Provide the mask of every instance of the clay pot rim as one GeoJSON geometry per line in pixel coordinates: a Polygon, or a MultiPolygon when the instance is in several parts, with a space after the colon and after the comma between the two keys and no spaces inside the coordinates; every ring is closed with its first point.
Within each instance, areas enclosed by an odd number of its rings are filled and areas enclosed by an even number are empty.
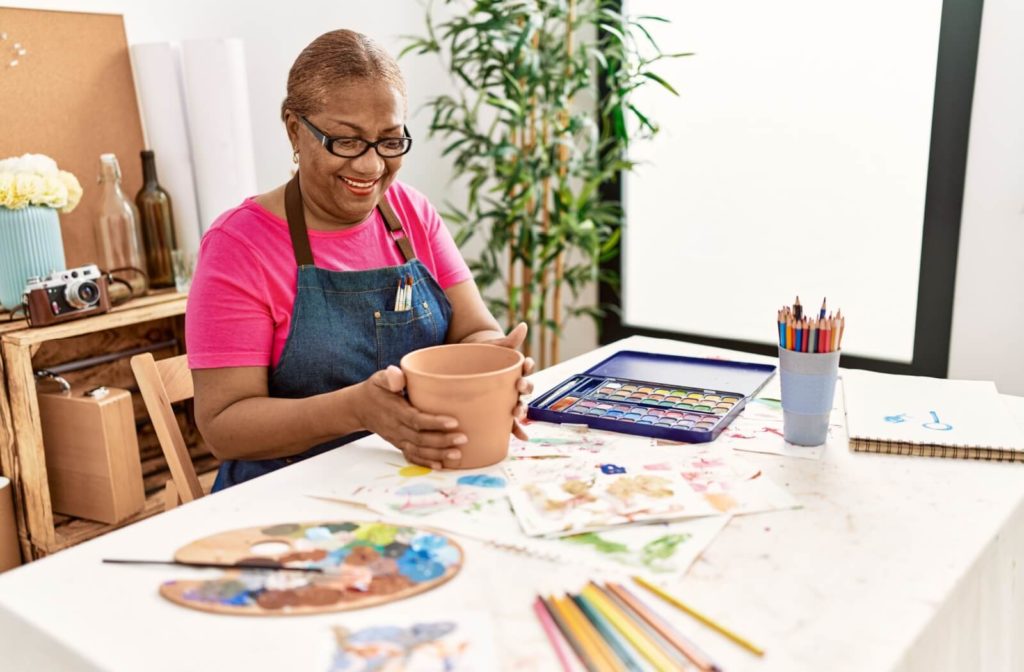
{"type": "Polygon", "coordinates": [[[451,379],[470,380],[501,375],[522,368],[525,357],[520,351],[492,344],[478,343],[450,343],[425,348],[408,353],[401,358],[398,366],[404,371],[409,371],[416,375],[439,379],[451,379]],[[473,374],[447,374],[428,372],[415,366],[410,366],[407,361],[418,353],[450,347],[458,347],[462,348],[471,347],[493,349],[514,353],[517,357],[516,362],[506,367],[473,374]]]}

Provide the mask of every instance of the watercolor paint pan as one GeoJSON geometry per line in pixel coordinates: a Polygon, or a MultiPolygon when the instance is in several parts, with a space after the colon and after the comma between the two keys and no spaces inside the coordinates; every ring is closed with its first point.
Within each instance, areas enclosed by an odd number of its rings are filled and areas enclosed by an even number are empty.
{"type": "Polygon", "coordinates": [[[620,351],[590,369],[567,379],[531,402],[528,407],[528,418],[550,422],[585,424],[593,428],[691,443],[707,442],[715,439],[743,409],[748,400],[765,385],[777,368],[772,365],[626,351],[620,351]]]}

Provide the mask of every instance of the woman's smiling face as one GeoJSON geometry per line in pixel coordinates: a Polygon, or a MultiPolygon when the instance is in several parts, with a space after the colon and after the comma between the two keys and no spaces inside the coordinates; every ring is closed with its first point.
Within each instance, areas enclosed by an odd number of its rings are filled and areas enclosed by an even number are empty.
{"type": "MultiPolygon", "coordinates": [[[[303,195],[312,212],[326,224],[341,227],[355,225],[367,218],[395,178],[404,157],[383,158],[372,148],[357,158],[343,158],[329,153],[295,112],[288,111],[287,127],[294,146],[299,151],[299,170],[303,195]]],[[[396,88],[383,81],[364,80],[349,83],[332,89],[321,109],[306,115],[309,122],[329,137],[357,137],[371,142],[403,136],[406,107],[404,97],[396,88]]]]}

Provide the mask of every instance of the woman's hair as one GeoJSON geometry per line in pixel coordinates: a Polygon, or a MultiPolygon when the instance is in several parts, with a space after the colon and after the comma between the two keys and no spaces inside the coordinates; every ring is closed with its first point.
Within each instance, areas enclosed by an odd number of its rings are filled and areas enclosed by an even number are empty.
{"type": "Polygon", "coordinates": [[[362,34],[349,30],[342,29],[326,33],[318,37],[301,52],[291,67],[288,78],[286,97],[282,104],[281,115],[283,120],[288,109],[300,115],[311,115],[325,105],[330,89],[360,80],[381,81],[390,84],[398,90],[404,99],[406,95],[405,83],[396,61],[374,41],[362,34]]]}

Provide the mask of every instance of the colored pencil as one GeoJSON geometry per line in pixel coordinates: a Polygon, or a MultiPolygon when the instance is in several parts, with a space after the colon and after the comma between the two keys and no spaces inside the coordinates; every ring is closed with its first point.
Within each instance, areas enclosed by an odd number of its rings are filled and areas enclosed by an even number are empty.
{"type": "Polygon", "coordinates": [[[837,350],[841,348],[841,341],[844,333],[845,327],[845,317],[841,317],[839,320],[839,329],[836,348],[837,350]]]}
{"type": "Polygon", "coordinates": [[[582,593],[615,627],[634,647],[638,651],[659,670],[668,670],[675,669],[679,666],[659,647],[657,643],[640,630],[625,613],[622,612],[592,584],[584,587],[582,593]]]}
{"type": "Polygon", "coordinates": [[[677,668],[684,668],[687,664],[687,660],[677,649],[674,645],[637,613],[606,585],[602,586],[591,581],[591,585],[603,595],[607,601],[628,618],[637,628],[643,634],[654,643],[659,651],[666,657],[671,659],[677,668]]]}
{"type": "Polygon", "coordinates": [[[593,653],[578,637],[575,631],[565,619],[564,615],[555,602],[554,596],[545,598],[541,595],[541,602],[575,653],[578,659],[587,670],[597,669],[596,664],[591,657],[593,653]]]}
{"type": "Polygon", "coordinates": [[[825,352],[826,353],[831,351],[832,336],[831,325],[831,319],[827,318],[824,322],[822,344],[821,352],[825,352]]]}
{"type": "Polygon", "coordinates": [[[777,316],[777,321],[779,336],[779,345],[784,348],[786,347],[785,342],[785,327],[783,311],[779,309],[777,316]]]}
{"type": "Polygon", "coordinates": [[[826,315],[826,305],[827,297],[824,297],[823,300],[820,311],[819,315],[819,319],[824,319],[826,315]]]}
{"type": "Polygon", "coordinates": [[[664,600],[711,628],[758,656],[764,656],[763,649],[725,627],[668,593],[658,586],[651,583],[639,576],[634,576],[632,580],[655,594],[664,600]]]}
{"type": "Polygon", "coordinates": [[[552,601],[574,633],[588,651],[588,655],[593,663],[593,670],[600,672],[611,671],[616,672],[623,669],[608,645],[581,612],[571,598],[565,596],[559,597],[552,596],[552,601]]]}
{"type": "Polygon", "coordinates": [[[632,672],[643,672],[643,669],[636,659],[630,652],[629,645],[616,634],[613,627],[585,596],[580,594],[570,596],[590,622],[609,645],[620,661],[632,672]]]}
{"type": "Polygon", "coordinates": [[[794,318],[798,321],[802,319],[803,313],[802,307],[799,300],[799,296],[797,294],[793,307],[794,318]]]}
{"type": "Polygon", "coordinates": [[[400,308],[402,299],[402,291],[403,283],[400,277],[397,282],[397,286],[395,299],[394,306],[393,310],[397,312],[400,308]]]}
{"type": "Polygon", "coordinates": [[[792,317],[790,316],[787,320],[787,336],[786,349],[793,349],[795,344],[794,331],[794,326],[792,317]]]}
{"type": "Polygon", "coordinates": [[[563,644],[565,640],[559,633],[559,629],[547,608],[542,597],[537,596],[533,606],[536,615],[544,632],[551,644],[562,668],[563,672],[573,672],[573,667],[569,661],[567,653],[563,644]]]}
{"type": "Polygon", "coordinates": [[[101,561],[107,564],[165,565],[181,566],[193,568],[235,570],[284,571],[294,571],[312,573],[326,573],[322,567],[290,567],[267,564],[245,564],[241,565],[230,563],[200,562],[169,560],[127,559],[114,559],[106,558],[101,561]]]}
{"type": "Polygon", "coordinates": [[[815,318],[811,318],[810,323],[810,332],[808,348],[808,352],[816,352],[818,328],[817,321],[815,318]]]}
{"type": "Polygon", "coordinates": [[[795,326],[795,351],[803,351],[803,322],[799,318],[795,326]]]}
{"type": "Polygon", "coordinates": [[[717,672],[721,669],[716,665],[698,648],[648,607],[635,595],[624,586],[610,582],[605,586],[642,618],[664,638],[699,668],[701,672],[717,672]]]}

